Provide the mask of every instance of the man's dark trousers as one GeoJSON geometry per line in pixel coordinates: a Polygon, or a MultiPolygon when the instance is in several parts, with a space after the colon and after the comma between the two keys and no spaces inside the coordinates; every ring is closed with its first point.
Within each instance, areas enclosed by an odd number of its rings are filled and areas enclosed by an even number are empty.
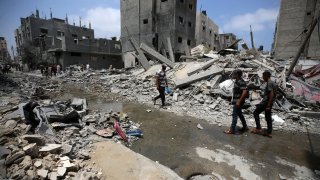
{"type": "Polygon", "coordinates": [[[271,111],[272,107],[270,107],[270,110],[266,110],[266,106],[268,105],[265,104],[260,104],[256,105],[256,108],[254,112],[254,118],[256,123],[256,127],[257,129],[261,129],[260,120],[259,114],[263,112],[264,110],[265,112],[265,117],[267,124],[267,133],[271,134],[272,132],[272,116],[271,111]]]}
{"type": "Polygon", "coordinates": [[[165,87],[161,87],[161,85],[158,90],[159,91],[159,95],[157,97],[156,96],[154,100],[156,100],[160,98],[161,98],[162,104],[162,106],[165,106],[165,87]]]}
{"type": "Polygon", "coordinates": [[[242,104],[239,108],[235,105],[233,105],[232,121],[231,128],[230,127],[231,131],[235,132],[235,128],[237,123],[238,116],[239,117],[241,121],[244,128],[248,127],[247,126],[245,119],[242,113],[242,104]]]}

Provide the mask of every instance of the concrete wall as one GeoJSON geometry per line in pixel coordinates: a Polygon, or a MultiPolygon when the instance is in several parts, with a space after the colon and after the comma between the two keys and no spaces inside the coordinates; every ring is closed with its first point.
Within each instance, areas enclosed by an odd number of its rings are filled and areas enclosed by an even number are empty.
{"type": "Polygon", "coordinates": [[[236,41],[236,36],[232,33],[228,33],[226,34],[219,34],[220,49],[224,49],[229,46],[235,41],[236,41]]]}
{"type": "Polygon", "coordinates": [[[196,34],[195,32],[196,43],[197,45],[202,44],[207,44],[209,48],[216,51],[220,49],[219,40],[219,28],[208,16],[201,12],[198,12],[196,18],[196,34]]]}
{"type": "Polygon", "coordinates": [[[111,64],[113,68],[123,68],[124,65],[121,59],[122,59],[121,55],[108,55],[96,54],[82,53],[68,52],[64,52],[61,55],[60,59],[59,57],[59,62],[61,64],[63,68],[67,67],[71,65],[80,64],[85,64],[89,63],[90,67],[96,69],[108,69],[111,64]]]}
{"type": "MultiPolygon", "coordinates": [[[[315,5],[316,0],[282,0],[281,3],[277,24],[276,33],[274,41],[274,47],[273,51],[275,58],[280,59],[287,59],[295,56],[303,40],[306,35],[305,32],[309,27],[309,25],[313,19],[315,7],[318,7],[315,9],[319,10],[320,1],[315,5]]],[[[319,56],[320,47],[319,45],[318,32],[314,31],[311,38],[310,43],[307,44],[306,49],[302,55],[302,57],[306,57],[319,56]]]]}

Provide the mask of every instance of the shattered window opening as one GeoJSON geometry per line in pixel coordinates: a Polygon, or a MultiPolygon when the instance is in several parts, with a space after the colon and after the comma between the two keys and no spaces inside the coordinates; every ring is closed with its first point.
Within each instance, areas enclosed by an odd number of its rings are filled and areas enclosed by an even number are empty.
{"type": "Polygon", "coordinates": [[[190,27],[192,27],[192,24],[189,20],[188,25],[190,27]]]}
{"type": "Polygon", "coordinates": [[[182,24],[184,23],[184,21],[183,17],[179,16],[179,23],[182,24]]]}
{"type": "Polygon", "coordinates": [[[182,37],[178,37],[178,43],[182,43],[182,37]]]}
{"type": "Polygon", "coordinates": [[[193,5],[191,4],[189,4],[189,9],[192,10],[193,10],[193,5]]]}
{"type": "Polygon", "coordinates": [[[187,43],[190,47],[191,44],[191,40],[187,40],[187,43]]]}
{"type": "Polygon", "coordinates": [[[161,2],[167,2],[167,0],[161,0],[161,2]]]}
{"type": "Polygon", "coordinates": [[[148,19],[144,19],[143,22],[143,24],[148,24],[148,19]]]}

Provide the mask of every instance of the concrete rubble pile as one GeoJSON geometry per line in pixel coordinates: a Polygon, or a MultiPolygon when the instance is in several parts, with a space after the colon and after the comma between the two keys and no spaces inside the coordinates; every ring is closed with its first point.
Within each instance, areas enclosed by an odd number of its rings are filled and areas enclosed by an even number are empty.
{"type": "Polygon", "coordinates": [[[139,129],[140,125],[131,121],[126,113],[109,111],[105,112],[95,110],[91,111],[86,100],[81,98],[75,98],[65,101],[46,99],[56,95],[63,82],[58,80],[53,80],[47,81],[40,78],[27,76],[20,77],[18,82],[7,80],[0,83],[6,83],[7,87],[1,91],[0,106],[0,153],[1,179],[101,179],[103,176],[102,171],[94,167],[94,162],[90,162],[90,155],[93,151],[93,147],[92,143],[109,140],[117,141],[125,141],[126,145],[131,145],[134,141],[143,136],[143,132],[139,129]],[[14,91],[9,93],[8,89],[14,91]]]}
{"type": "MultiPolygon", "coordinates": [[[[249,87],[259,87],[262,83],[262,73],[266,70],[272,71],[272,78],[279,86],[276,101],[273,108],[274,129],[278,130],[301,131],[307,131],[315,133],[319,133],[319,124],[317,118],[319,110],[319,100],[311,98],[307,96],[300,96],[294,92],[297,89],[292,82],[297,80],[293,76],[289,82],[284,77],[284,70],[287,66],[287,61],[276,61],[267,56],[257,52],[245,51],[238,54],[229,54],[222,56],[211,51],[207,54],[203,53],[196,53],[197,61],[175,63],[174,68],[167,69],[167,76],[169,80],[170,88],[175,90],[171,94],[167,95],[166,101],[169,106],[166,111],[173,112],[180,115],[187,115],[203,119],[220,126],[227,126],[230,122],[231,110],[230,101],[232,94],[233,81],[229,77],[235,69],[241,69],[244,73],[244,78],[249,87]]],[[[74,80],[80,83],[92,83],[96,86],[100,86],[104,91],[119,94],[129,100],[140,102],[152,105],[151,98],[157,96],[158,92],[155,86],[155,75],[161,68],[161,64],[151,66],[148,70],[138,68],[130,69],[123,73],[114,73],[108,70],[86,72],[73,75],[74,80]]],[[[250,90],[250,96],[246,101],[244,112],[250,126],[254,127],[255,123],[252,115],[256,104],[261,100],[260,94],[261,90],[250,90]]],[[[316,89],[315,93],[319,93],[320,91],[316,89]]],[[[156,58],[152,60],[162,61],[156,58]]],[[[193,51],[198,51],[199,49],[193,51]]]]}

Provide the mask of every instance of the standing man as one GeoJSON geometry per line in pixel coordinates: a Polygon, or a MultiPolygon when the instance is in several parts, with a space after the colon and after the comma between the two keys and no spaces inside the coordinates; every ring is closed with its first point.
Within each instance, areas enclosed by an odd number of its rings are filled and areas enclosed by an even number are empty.
{"type": "Polygon", "coordinates": [[[254,116],[256,124],[256,128],[251,132],[257,134],[263,133],[262,132],[260,122],[259,114],[264,111],[265,111],[265,117],[267,124],[267,130],[263,135],[271,138],[272,136],[272,116],[271,111],[274,99],[275,99],[275,94],[277,87],[277,85],[270,79],[272,74],[268,71],[264,71],[266,72],[263,72],[263,76],[264,84],[263,83],[261,87],[263,100],[260,103],[256,105],[256,108],[254,112],[254,116]]]}
{"type": "Polygon", "coordinates": [[[246,123],[245,119],[242,113],[242,108],[246,98],[248,91],[247,93],[247,88],[246,83],[242,78],[242,72],[241,70],[237,70],[233,72],[232,77],[235,81],[234,83],[233,94],[232,104],[233,104],[232,123],[230,129],[224,131],[224,133],[229,134],[235,134],[235,130],[237,122],[238,117],[239,117],[241,121],[243,126],[240,130],[241,132],[245,132],[249,130],[246,123]]]}
{"type": "Polygon", "coordinates": [[[166,69],[166,67],[163,63],[162,68],[162,70],[157,74],[156,78],[156,82],[157,90],[159,91],[159,95],[153,99],[154,103],[155,104],[156,104],[156,100],[160,98],[161,98],[162,103],[162,107],[166,106],[165,105],[165,89],[168,85],[165,71],[166,69]]]}

